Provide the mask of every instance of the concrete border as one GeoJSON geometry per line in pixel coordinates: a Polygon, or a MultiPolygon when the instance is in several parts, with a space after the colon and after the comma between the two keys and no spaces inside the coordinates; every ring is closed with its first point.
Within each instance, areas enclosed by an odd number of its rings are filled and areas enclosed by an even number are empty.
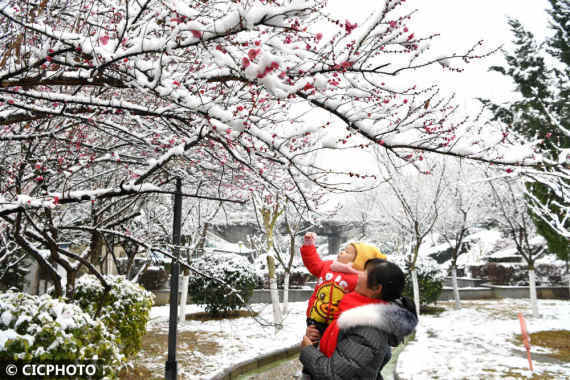
{"type": "Polygon", "coordinates": [[[251,371],[258,369],[271,363],[280,360],[289,358],[300,353],[301,347],[300,343],[270,352],[257,357],[245,360],[222,370],[208,378],[210,380],[235,380],[239,376],[251,371]]]}
{"type": "MultiPolygon", "coordinates": [[[[461,299],[469,300],[482,299],[505,298],[525,298],[529,297],[529,293],[528,286],[507,286],[495,285],[488,283],[483,283],[473,287],[464,287],[459,289],[461,299]]],[[[570,297],[568,286],[537,286],[537,296],[540,300],[549,298],[556,299],[564,299],[570,297]]],[[[289,302],[304,302],[309,299],[314,289],[291,289],[289,292],[289,302]]],[[[269,289],[255,289],[252,296],[248,302],[249,304],[256,303],[263,303],[267,304],[271,303],[270,293],[269,289]]],[[[170,292],[167,290],[152,291],[156,295],[154,306],[168,305],[170,292]]],[[[441,294],[439,298],[440,301],[446,301],[454,299],[452,287],[444,286],[441,294]]],[[[191,305],[192,301],[189,296],[187,303],[191,305]]],[[[283,298],[282,290],[280,290],[280,299],[283,298]]]]}

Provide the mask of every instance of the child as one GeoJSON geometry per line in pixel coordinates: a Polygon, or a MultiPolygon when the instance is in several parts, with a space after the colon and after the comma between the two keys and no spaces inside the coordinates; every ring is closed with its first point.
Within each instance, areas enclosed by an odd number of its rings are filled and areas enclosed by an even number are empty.
{"type": "Polygon", "coordinates": [[[385,255],[380,252],[378,248],[368,244],[359,242],[350,243],[339,252],[336,261],[330,260],[322,261],[316,250],[315,245],[316,233],[308,232],[304,237],[304,244],[300,249],[303,262],[309,272],[318,278],[316,287],[309,301],[307,311],[307,325],[314,325],[322,335],[328,325],[332,322],[338,309],[338,304],[345,294],[354,291],[358,278],[358,273],[364,270],[364,264],[369,260],[375,258],[387,259],[385,255]]]}

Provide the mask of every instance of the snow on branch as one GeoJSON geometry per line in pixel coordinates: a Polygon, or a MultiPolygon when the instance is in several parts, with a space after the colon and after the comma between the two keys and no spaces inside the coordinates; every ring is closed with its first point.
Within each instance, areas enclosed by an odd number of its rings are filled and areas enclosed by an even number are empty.
{"type": "Polygon", "coordinates": [[[493,53],[479,44],[443,57],[429,56],[429,45],[436,43],[437,31],[424,37],[413,31],[413,11],[402,0],[386,1],[362,25],[329,13],[324,0],[297,1],[271,0],[188,2],[165,0],[131,1],[102,0],[89,5],[79,0],[30,1],[4,0],[0,9],[0,21],[5,27],[6,48],[0,55],[0,216],[26,211],[41,226],[47,210],[58,216],[72,210],[88,220],[89,208],[78,204],[87,200],[95,210],[100,200],[131,195],[170,193],[173,177],[182,177],[186,194],[202,200],[246,202],[252,192],[271,189],[308,208],[316,207],[315,186],[332,191],[373,186],[378,178],[363,173],[358,161],[347,170],[316,163],[320,151],[381,148],[405,163],[419,163],[428,152],[497,164],[522,166],[551,165],[532,149],[537,142],[514,142],[507,138],[508,129],[470,119],[454,103],[453,94],[441,94],[436,84],[421,89],[408,74],[432,66],[459,73],[465,65],[493,53]]]}

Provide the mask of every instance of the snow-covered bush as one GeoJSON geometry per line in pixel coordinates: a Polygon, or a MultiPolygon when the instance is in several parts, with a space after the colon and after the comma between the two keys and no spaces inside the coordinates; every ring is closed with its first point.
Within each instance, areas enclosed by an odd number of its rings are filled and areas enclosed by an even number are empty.
{"type": "Polygon", "coordinates": [[[225,254],[205,255],[195,260],[192,264],[192,266],[211,278],[198,275],[191,275],[189,281],[189,294],[195,303],[205,305],[205,310],[210,313],[215,314],[223,314],[243,307],[252,294],[256,284],[256,274],[253,265],[248,262],[245,258],[236,254],[224,253],[225,254]],[[230,285],[238,291],[239,295],[235,293],[231,293],[228,287],[215,280],[221,280],[230,285]]]}
{"type": "Polygon", "coordinates": [[[15,360],[38,361],[64,361],[68,362],[92,360],[97,359],[100,366],[97,366],[100,376],[116,377],[116,372],[124,360],[112,335],[101,321],[92,319],[90,315],[76,305],[66,303],[61,300],[51,298],[49,295],[35,296],[18,292],[8,291],[0,294],[0,361],[15,360]]]}
{"type": "Polygon", "coordinates": [[[149,313],[153,303],[154,296],[139,285],[128,280],[123,276],[105,276],[106,281],[111,285],[109,292],[105,295],[104,288],[99,280],[94,275],[85,275],[78,279],[73,297],[73,302],[80,306],[84,311],[102,321],[105,325],[115,336],[122,353],[128,357],[132,357],[140,350],[142,338],[146,331],[146,325],[149,319],[149,313]]]}
{"type": "MultiPolygon", "coordinates": [[[[421,306],[435,303],[438,299],[441,293],[446,275],[446,271],[444,267],[440,266],[435,260],[428,256],[419,255],[416,264],[416,269],[418,280],[421,306]]],[[[410,298],[413,298],[412,278],[411,273],[403,255],[395,255],[389,255],[388,260],[397,264],[406,273],[406,285],[404,291],[404,295],[410,298]]]]}
{"type": "Polygon", "coordinates": [[[148,268],[145,272],[140,275],[139,278],[138,283],[142,285],[145,289],[150,290],[156,290],[161,288],[168,280],[169,276],[169,272],[160,266],[153,266],[148,268]]]}

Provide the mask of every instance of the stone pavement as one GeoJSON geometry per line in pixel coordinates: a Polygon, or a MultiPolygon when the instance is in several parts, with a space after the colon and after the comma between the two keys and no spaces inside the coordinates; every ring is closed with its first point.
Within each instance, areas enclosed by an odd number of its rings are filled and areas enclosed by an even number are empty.
{"type": "Polygon", "coordinates": [[[301,369],[301,364],[298,359],[298,355],[288,359],[284,359],[270,364],[253,372],[242,375],[237,378],[240,380],[260,380],[275,379],[273,380],[282,379],[296,379],[296,375],[301,369]]]}
{"type": "MultiPolygon", "coordinates": [[[[285,379],[289,380],[293,379],[297,379],[296,375],[301,371],[301,364],[298,358],[298,354],[290,358],[279,360],[249,373],[247,373],[238,377],[239,380],[264,380],[271,379],[276,380],[281,379],[285,379]]],[[[398,356],[404,345],[400,345],[399,347],[393,349],[392,358],[388,364],[384,368],[382,372],[383,378],[385,380],[392,380],[394,369],[398,356]]]]}

